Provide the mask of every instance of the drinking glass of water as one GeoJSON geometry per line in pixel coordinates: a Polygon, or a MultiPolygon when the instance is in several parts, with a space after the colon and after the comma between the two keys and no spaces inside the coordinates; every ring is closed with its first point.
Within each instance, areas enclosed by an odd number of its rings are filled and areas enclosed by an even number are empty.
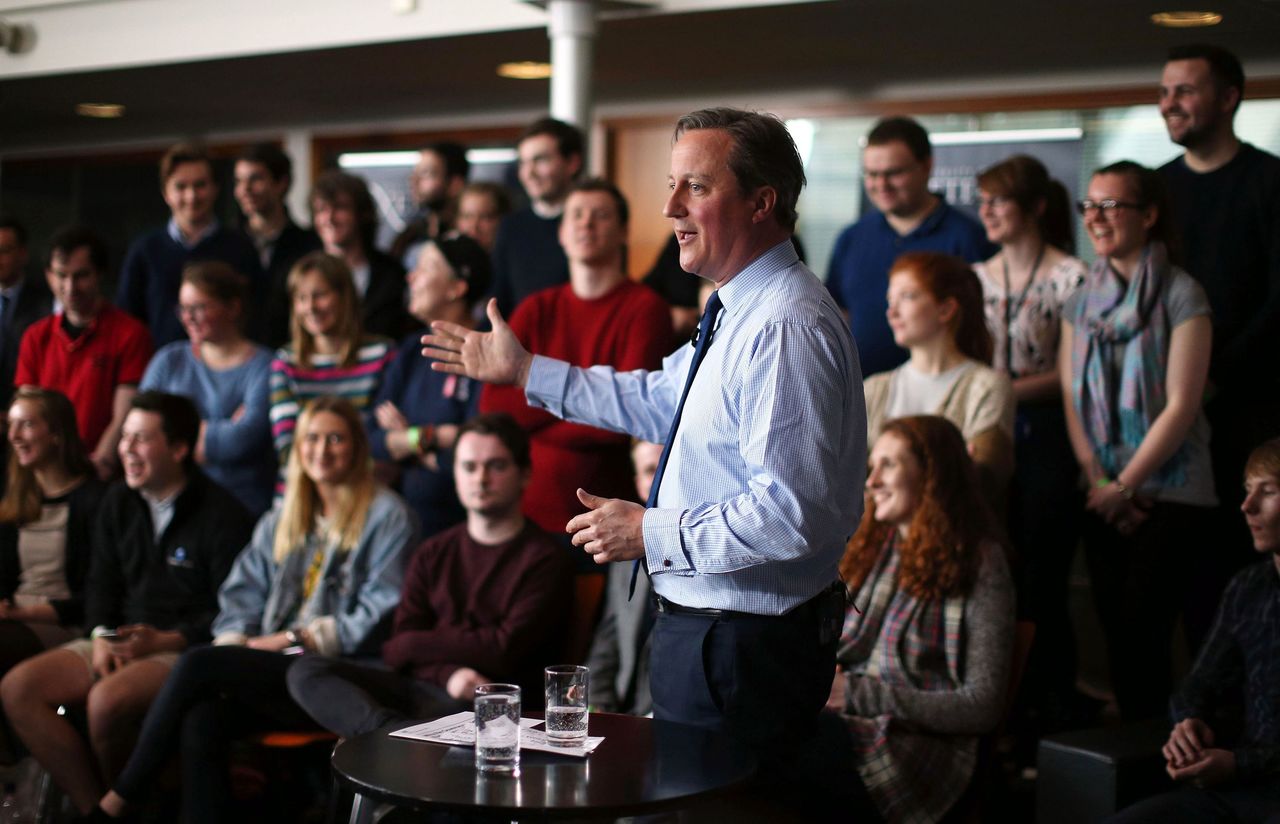
{"type": "Polygon", "coordinates": [[[519,686],[511,684],[485,684],[476,687],[474,697],[475,751],[475,765],[477,770],[487,773],[502,773],[518,775],[520,759],[519,748],[521,708],[521,691],[519,686]]]}
{"type": "Polygon", "coordinates": [[[586,666],[566,665],[556,665],[545,668],[545,729],[548,743],[567,746],[581,746],[587,739],[589,670],[586,666]]]}

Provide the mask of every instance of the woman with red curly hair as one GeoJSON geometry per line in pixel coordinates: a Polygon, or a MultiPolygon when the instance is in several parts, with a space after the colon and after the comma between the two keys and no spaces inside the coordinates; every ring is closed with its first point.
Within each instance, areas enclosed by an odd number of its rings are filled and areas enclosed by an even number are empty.
{"type": "Polygon", "coordinates": [[[972,778],[980,735],[992,731],[1001,717],[1011,657],[1014,610],[1013,584],[989,509],[978,492],[975,468],[958,428],[938,416],[916,416],[887,421],[871,452],[863,520],[848,545],[839,570],[850,594],[829,707],[842,715],[851,737],[853,765],[880,815],[887,821],[937,822],[959,798],[972,778]]]}
{"type": "Polygon", "coordinates": [[[986,323],[981,282],[966,262],[957,257],[933,252],[911,252],[896,258],[889,277],[887,318],[897,344],[910,351],[910,360],[891,371],[870,376],[864,383],[869,443],[874,442],[887,420],[912,415],[939,415],[951,421],[961,432],[977,465],[987,501],[996,511],[1004,512],[1013,468],[1014,394],[1008,375],[992,368],[993,340],[986,323]]]}

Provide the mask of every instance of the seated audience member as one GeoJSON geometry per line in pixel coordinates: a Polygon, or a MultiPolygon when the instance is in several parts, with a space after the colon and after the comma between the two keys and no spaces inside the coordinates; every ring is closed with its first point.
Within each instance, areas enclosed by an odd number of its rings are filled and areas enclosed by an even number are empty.
{"type": "Polygon", "coordinates": [[[288,342],[290,305],[286,280],[291,268],[304,254],[321,249],[320,240],[313,230],[299,227],[289,213],[284,201],[292,184],[292,163],[288,155],[274,143],[258,143],[247,148],[237,157],[234,169],[235,198],[244,216],[243,230],[253,244],[264,276],[264,288],[259,291],[266,304],[256,310],[262,321],[248,327],[252,336],[274,349],[288,342]]]}
{"type": "Polygon", "coordinates": [[[1280,439],[1272,439],[1253,450],[1244,471],[1246,497],[1241,507],[1256,551],[1267,556],[1236,575],[1223,596],[1213,627],[1192,669],[1171,702],[1173,729],[1163,751],[1169,776],[1185,785],[1183,789],[1138,803],[1111,819],[1114,824],[1189,822],[1196,824],[1274,821],[1280,812],[1280,681],[1274,670],[1280,653],[1280,439]],[[1226,717],[1243,715],[1243,729],[1233,736],[1226,717]]]}
{"type": "MultiPolygon", "coordinates": [[[[464,516],[454,490],[451,453],[459,425],[475,413],[481,386],[468,378],[434,371],[420,354],[423,329],[410,333],[401,344],[396,358],[389,364],[374,403],[374,411],[368,430],[375,459],[394,462],[399,470],[398,489],[421,522],[423,538],[461,522],[464,516]]],[[[487,253],[467,236],[427,241],[418,256],[416,268],[408,274],[410,313],[425,326],[434,320],[445,320],[469,327],[473,324],[473,304],[487,293],[492,268],[487,253]]]]}
{"type": "MultiPolygon", "coordinates": [[[[594,635],[587,662],[591,673],[590,702],[594,710],[649,716],[653,710],[649,681],[649,633],[655,620],[648,574],[636,576],[634,595],[631,590],[632,564],[616,563],[609,566],[603,613],[594,635]]],[[[637,441],[631,449],[637,495],[642,500],[647,500],[662,450],[661,444],[637,441]]]]}
{"type": "Polygon", "coordinates": [[[373,334],[399,339],[411,326],[404,304],[404,269],[400,262],[374,247],[378,218],[374,202],[366,184],[361,178],[340,171],[332,170],[322,174],[315,182],[311,194],[313,225],[322,242],[324,251],[342,260],[351,272],[363,328],[373,334]]]}
{"type": "Polygon", "coordinates": [[[161,193],[172,214],[166,227],[152,230],[136,238],[130,246],[121,269],[116,299],[121,308],[146,324],[157,347],[182,338],[184,332],[175,311],[182,270],[187,263],[200,260],[221,260],[251,280],[255,294],[264,294],[257,251],[247,237],[235,230],[221,226],[214,209],[218,193],[211,156],[203,146],[181,142],[168,150],[160,162],[161,193]]]}
{"type": "Polygon", "coordinates": [[[16,219],[0,213],[0,409],[7,409],[14,390],[14,378],[21,339],[26,329],[36,321],[52,313],[52,296],[43,277],[27,271],[29,256],[27,232],[23,224],[16,219]]]}
{"type": "Polygon", "coordinates": [[[125,479],[108,489],[100,505],[85,591],[85,628],[94,628],[90,638],[75,640],[20,663],[0,683],[5,712],[14,731],[83,814],[92,809],[131,752],[138,726],[182,650],[210,639],[210,625],[216,613],[218,589],[252,529],[253,519],[229,493],[202,474],[193,459],[200,421],[192,403],[183,397],[144,391],[132,400],[120,446],[125,479]],[[86,708],[89,737],[87,744],[70,719],[58,713],[63,705],[86,708]]]}
{"type": "Polygon", "coordinates": [[[1215,551],[1208,529],[1215,500],[1208,429],[1202,409],[1212,338],[1209,304],[1200,285],[1170,261],[1172,226],[1160,174],[1128,160],[1095,171],[1080,207],[1097,256],[1084,287],[1064,305],[1059,357],[1065,413],[1073,452],[1089,485],[1082,534],[1094,599],[1106,641],[1112,687],[1125,721],[1160,715],[1172,688],[1171,659],[1174,627],[1187,590],[1188,570],[1198,553],[1215,551]]]}
{"type": "Polygon", "coordinates": [[[449,235],[452,231],[458,210],[460,193],[466,184],[470,168],[465,147],[453,142],[444,141],[430,144],[421,149],[410,177],[410,191],[417,208],[393,241],[388,251],[390,256],[401,263],[406,271],[416,268],[417,256],[423,242],[449,235]]]}
{"type": "Polygon", "coordinates": [[[349,268],[341,259],[322,252],[314,252],[302,258],[290,273],[288,284],[292,303],[291,343],[278,351],[271,365],[270,384],[270,417],[274,442],[282,473],[292,444],[294,426],[301,407],[309,400],[325,395],[338,395],[348,400],[362,413],[369,411],[387,365],[395,355],[390,342],[384,338],[364,335],[358,300],[349,268]]]}
{"type": "MultiPolygon", "coordinates": [[[[26,388],[17,390],[8,413],[9,466],[6,493],[0,501],[0,678],[21,661],[80,636],[84,617],[84,586],[92,550],[93,523],[105,488],[96,476],[81,443],[72,406],[65,396],[53,390],[26,388]]],[[[13,764],[18,757],[6,723],[0,715],[0,764],[13,764]]]]}
{"type": "Polygon", "coordinates": [[[17,386],[36,386],[58,390],[70,399],[76,411],[80,435],[100,478],[111,479],[119,469],[117,450],[121,427],[152,353],[151,337],[142,323],[109,303],[101,294],[101,280],[107,269],[106,244],[94,233],[82,227],[68,227],[53,235],[47,273],[48,283],[63,310],[33,324],[23,336],[14,381],[17,386]]]}
{"type": "Polygon", "coordinates": [[[493,250],[494,272],[493,293],[503,317],[510,318],[515,308],[525,299],[538,291],[562,284],[568,279],[568,266],[560,239],[560,224],[570,187],[583,171],[583,134],[574,126],[551,118],[540,118],[528,126],[517,142],[518,174],[530,204],[508,215],[500,225],[493,250]]]}
{"type": "Polygon", "coordinates": [[[469,183],[462,191],[459,200],[455,229],[457,233],[471,238],[481,245],[487,253],[492,253],[500,223],[511,210],[510,196],[500,184],[489,182],[469,183]]]}
{"type": "Polygon", "coordinates": [[[873,443],[888,420],[909,415],[940,415],[954,423],[963,435],[976,462],[988,504],[997,512],[1004,512],[1013,465],[1014,398],[1009,377],[991,368],[992,340],[983,311],[981,284],[967,264],[957,257],[927,251],[904,254],[895,261],[890,274],[887,317],[896,343],[910,351],[910,360],[889,372],[873,375],[864,381],[868,426],[868,441],[873,443]]]}
{"type": "Polygon", "coordinates": [[[398,721],[439,715],[470,707],[476,685],[494,681],[522,684],[526,705],[538,706],[543,692],[543,668],[563,654],[573,590],[573,563],[553,539],[520,513],[520,496],[531,477],[528,438],[506,414],[478,415],[462,426],[454,454],[456,490],[467,512],[465,522],[426,541],[411,558],[390,638],[381,648],[386,667],[364,666],[332,658],[305,655],[288,673],[290,694],[318,723],[346,738],[398,721]]]}
{"type": "Polygon", "coordinates": [[[1087,712],[1086,703],[1076,696],[1075,644],[1068,612],[1068,576],[1079,537],[1079,518],[1083,502],[1079,489],[1077,467],[1066,432],[1058,367],[1058,347],[1063,303],[1082,286],[1088,267],[1068,252],[1074,248],[1068,193],[1037,158],[1017,154],[978,174],[979,214],[990,241],[999,245],[1001,250],[987,261],[972,265],[984,291],[986,320],[994,339],[993,367],[1010,376],[1016,405],[1013,481],[1010,488],[1009,534],[1020,561],[1019,612],[1036,622],[1035,649],[1025,681],[1032,704],[1052,728],[1087,712]]]}
{"type": "Polygon", "coordinates": [[[850,592],[829,707],[842,715],[851,739],[853,765],[879,816],[888,822],[941,820],[972,780],[980,736],[995,729],[1003,711],[1013,640],[1014,592],[1003,549],[995,539],[998,529],[977,489],[975,469],[959,431],[947,420],[934,416],[900,418],[887,423],[870,453],[864,516],[841,561],[840,573],[850,592]]]}
{"type": "Polygon", "coordinates": [[[397,495],[375,483],[361,417],[351,404],[338,398],[318,398],[303,410],[289,463],[287,489],[283,505],[262,516],[218,594],[219,613],[213,623],[214,645],[190,650],[182,656],[148,712],[133,755],[100,804],[105,812],[119,817],[128,805],[143,799],[165,767],[180,753],[183,767],[183,820],[189,823],[231,821],[228,752],[231,739],[251,732],[283,728],[314,728],[312,722],[289,697],[285,678],[290,666],[302,659],[375,653],[399,596],[406,558],[414,537],[412,516],[397,495]],[[314,655],[296,656],[286,652],[299,649],[314,655]]]}
{"type": "MultiPolygon", "coordinates": [[[[535,354],[561,359],[575,366],[609,365],[621,371],[658,368],[673,339],[667,307],[650,289],[631,281],[622,269],[628,217],[626,200],[612,184],[595,178],[575,185],[567,198],[560,231],[561,243],[570,262],[570,283],[539,292],[522,302],[510,319],[511,329],[524,347],[535,354]]],[[[529,406],[521,387],[488,385],[481,394],[481,411],[503,411],[514,416],[531,436],[534,478],[524,492],[524,513],[548,532],[563,534],[566,522],[585,510],[575,494],[580,487],[604,498],[634,499],[634,485],[628,467],[628,436],[561,420],[545,410],[529,406]]]]}
{"type": "Polygon", "coordinates": [[[201,262],[188,265],[183,274],[178,309],[189,340],[176,341],[159,349],[143,376],[141,388],[185,395],[195,403],[202,420],[194,456],[210,477],[235,495],[256,518],[270,506],[277,465],[271,449],[271,428],[268,416],[271,355],[267,350],[245,338],[241,327],[249,294],[246,279],[221,262],[201,262]]]}

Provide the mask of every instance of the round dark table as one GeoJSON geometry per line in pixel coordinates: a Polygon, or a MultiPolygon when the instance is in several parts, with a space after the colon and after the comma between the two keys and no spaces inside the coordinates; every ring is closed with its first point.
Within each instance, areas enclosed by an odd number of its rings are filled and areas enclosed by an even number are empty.
{"type": "Polygon", "coordinates": [[[350,821],[368,821],[372,799],[417,810],[496,813],[514,818],[535,818],[632,815],[673,807],[702,796],[734,788],[750,779],[757,767],[757,759],[721,734],[675,723],[607,713],[591,713],[588,733],[606,738],[586,759],[522,750],[519,777],[485,775],[475,771],[473,749],[392,737],[382,729],[339,743],[332,756],[332,765],[338,781],[357,794],[350,821]]]}

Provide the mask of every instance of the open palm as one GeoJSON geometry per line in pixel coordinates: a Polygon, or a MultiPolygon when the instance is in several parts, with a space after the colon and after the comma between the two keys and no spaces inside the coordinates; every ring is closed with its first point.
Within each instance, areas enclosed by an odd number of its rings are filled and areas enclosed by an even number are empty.
{"type": "Polygon", "coordinates": [[[453,323],[438,321],[431,323],[431,333],[421,337],[423,357],[434,359],[433,370],[462,375],[487,383],[525,385],[532,356],[521,344],[498,310],[494,299],[489,300],[487,312],[492,328],[491,332],[480,332],[453,323]]]}

